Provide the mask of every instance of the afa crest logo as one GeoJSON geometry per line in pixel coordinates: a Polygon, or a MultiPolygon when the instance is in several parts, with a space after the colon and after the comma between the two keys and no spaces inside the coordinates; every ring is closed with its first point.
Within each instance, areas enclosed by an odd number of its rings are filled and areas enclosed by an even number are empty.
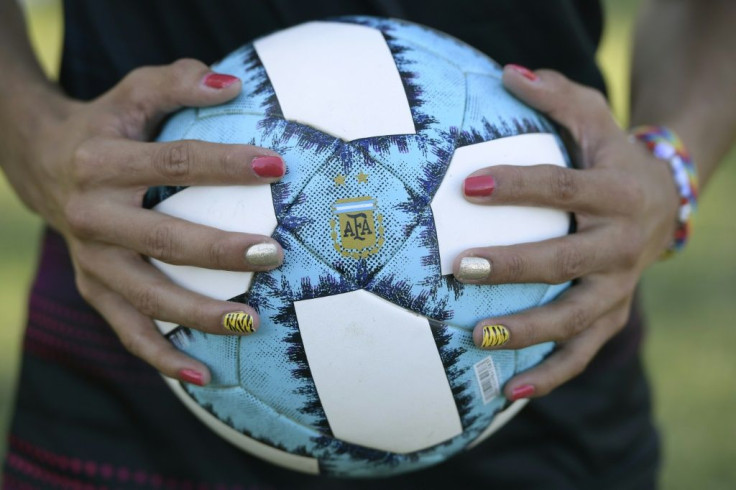
{"type": "Polygon", "coordinates": [[[335,248],[342,256],[358,259],[365,258],[378,252],[384,243],[383,216],[378,212],[376,199],[369,196],[363,196],[354,198],[340,199],[334,202],[332,206],[333,216],[331,220],[331,234],[335,248]]]}

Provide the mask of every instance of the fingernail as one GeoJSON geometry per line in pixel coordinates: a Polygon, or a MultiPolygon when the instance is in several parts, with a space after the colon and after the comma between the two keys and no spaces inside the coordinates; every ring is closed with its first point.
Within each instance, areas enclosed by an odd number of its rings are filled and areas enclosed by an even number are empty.
{"type": "Polygon", "coordinates": [[[463,257],[460,262],[458,272],[455,277],[462,280],[482,280],[488,277],[491,271],[491,265],[489,261],[483,258],[477,257],[463,257]]]}
{"type": "Polygon", "coordinates": [[[509,341],[510,337],[509,329],[502,325],[497,324],[493,325],[483,325],[482,330],[482,339],[480,347],[482,348],[497,347],[504,345],[509,341]]]}
{"type": "Polygon", "coordinates": [[[200,386],[204,386],[204,377],[202,373],[193,369],[183,369],[179,371],[179,379],[184,382],[186,382],[200,386]]]}
{"type": "Polygon", "coordinates": [[[280,266],[281,260],[278,247],[272,243],[261,243],[250,246],[245,253],[245,261],[252,266],[280,266]]]}
{"type": "Polygon", "coordinates": [[[215,73],[210,73],[206,75],[203,81],[205,85],[211,88],[218,89],[223,89],[237,82],[239,78],[231,75],[215,73]]]}
{"type": "Polygon", "coordinates": [[[516,71],[526,78],[531,81],[535,81],[539,78],[536,74],[527,68],[520,65],[514,64],[509,64],[505,65],[512,69],[516,71]]]}
{"type": "Polygon", "coordinates": [[[477,197],[490,196],[493,192],[495,188],[495,181],[493,177],[489,175],[480,175],[466,178],[463,185],[463,191],[466,196],[477,197]]]}
{"type": "Polygon", "coordinates": [[[527,384],[528,385],[522,385],[518,387],[513,389],[510,401],[515,401],[517,400],[531,397],[535,392],[535,387],[527,384]]]}
{"type": "Polygon", "coordinates": [[[285,168],[282,158],[275,156],[262,156],[254,158],[251,162],[251,166],[254,172],[259,176],[265,178],[283,177],[285,168]]]}
{"type": "Polygon", "coordinates": [[[232,332],[249,334],[255,332],[255,329],[253,325],[253,316],[245,312],[239,311],[237,312],[231,312],[224,315],[222,320],[222,324],[224,328],[232,332]]]}

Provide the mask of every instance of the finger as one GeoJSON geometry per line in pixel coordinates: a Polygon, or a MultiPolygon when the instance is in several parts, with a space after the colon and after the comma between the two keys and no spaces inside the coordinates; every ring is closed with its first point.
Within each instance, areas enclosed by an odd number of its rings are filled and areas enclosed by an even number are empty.
{"type": "Polygon", "coordinates": [[[117,85],[102,97],[113,105],[124,124],[123,131],[129,137],[140,138],[151,131],[166,114],[185,106],[190,107],[200,107],[221,104],[233,98],[241,92],[241,81],[236,77],[221,73],[214,73],[202,62],[191,59],[181,59],[169,65],[141,67],[132,71],[117,85]]]}
{"type": "Polygon", "coordinates": [[[576,213],[603,215],[624,212],[630,208],[625,196],[635,193],[634,185],[622,198],[621,188],[626,189],[628,184],[616,185],[615,179],[620,179],[620,173],[614,173],[606,170],[594,171],[584,171],[560,167],[555,165],[518,166],[510,165],[499,165],[478,170],[465,179],[463,189],[464,195],[468,200],[477,204],[498,205],[524,205],[556,208],[576,213]]]}
{"type": "Polygon", "coordinates": [[[549,341],[562,342],[569,340],[584,331],[612,310],[620,306],[623,298],[610,289],[610,282],[595,277],[584,279],[567,290],[554,301],[543,306],[532,308],[517,314],[481,320],[473,330],[473,340],[478,347],[486,349],[517,349],[549,341]]]}
{"type": "Polygon", "coordinates": [[[170,264],[187,265],[211,269],[235,271],[267,271],[279,266],[283,263],[283,251],[278,242],[268,236],[224,231],[216,228],[194,223],[154,211],[123,206],[113,201],[109,201],[75,217],[70,224],[76,236],[125,248],[170,264]]]}
{"type": "Polygon", "coordinates": [[[624,325],[628,312],[628,307],[622,307],[597,320],[594,325],[564,344],[539,365],[512,378],[504,388],[505,396],[513,401],[521,398],[540,397],[548,394],[559,386],[582,373],[603,345],[624,325]]]}
{"type": "Polygon", "coordinates": [[[136,141],[107,138],[98,138],[87,141],[75,154],[75,173],[80,185],[89,187],[111,184],[116,186],[201,185],[242,185],[270,183],[279,179],[285,174],[285,166],[281,157],[274,151],[250,145],[220,144],[190,140],[161,143],[145,143],[136,141]]]}
{"type": "Polygon", "coordinates": [[[95,289],[94,293],[87,293],[86,297],[107,321],[118,336],[122,344],[127,350],[152,366],[166,376],[183,381],[201,385],[209,384],[210,376],[208,368],[201,362],[182,353],[160,334],[151,320],[140,313],[123,298],[98,282],[87,278],[88,289],[95,289]]]}
{"type": "Polygon", "coordinates": [[[514,65],[506,65],[503,74],[503,83],[510,92],[529,105],[545,113],[553,119],[567,128],[586,155],[590,149],[615,132],[620,133],[604,97],[599,91],[573,82],[558,72],[550,70],[536,70],[531,77],[514,65]]]}
{"type": "Polygon", "coordinates": [[[120,252],[116,260],[111,260],[110,253],[99,253],[102,247],[96,250],[86,247],[95,256],[86,258],[86,270],[93,268],[96,279],[109,289],[118,293],[139,312],[147,317],[182,325],[213,334],[237,334],[248,335],[254,333],[258,326],[258,314],[249,306],[244,304],[213,299],[190,291],[176,285],[160,272],[133,253],[120,252]]]}
{"type": "Polygon", "coordinates": [[[458,281],[470,284],[543,283],[556,284],[579,278],[591,273],[609,269],[622,260],[620,251],[616,249],[612,230],[608,227],[598,226],[581,232],[542,241],[503,246],[469,249],[456,258],[453,265],[453,274],[458,281]]]}

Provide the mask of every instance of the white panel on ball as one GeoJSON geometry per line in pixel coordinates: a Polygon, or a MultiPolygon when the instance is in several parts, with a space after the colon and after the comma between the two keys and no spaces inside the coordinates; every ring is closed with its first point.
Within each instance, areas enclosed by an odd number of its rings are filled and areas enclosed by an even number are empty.
{"type": "Polygon", "coordinates": [[[401,79],[390,51],[381,32],[361,25],[327,22],[311,22],[287,29],[255,41],[254,46],[274,88],[285,119],[305,124],[347,141],[363,138],[400,134],[415,134],[415,129],[412,116],[401,79]]]}
{"type": "MultiPolygon", "coordinates": [[[[277,224],[269,186],[225,186],[223,187],[191,187],[183,190],[164,200],[154,207],[156,211],[192,222],[231,232],[250,233],[271,236],[277,224]]],[[[247,291],[253,273],[215,270],[186,266],[173,265],[151,259],[153,263],[175,283],[189,290],[220,300],[227,300],[247,291]]]]}
{"type": "Polygon", "coordinates": [[[295,302],[298,323],[311,372],[330,426],[336,438],[377,449],[399,453],[413,452],[435,445],[460,434],[463,430],[452,393],[431,332],[427,319],[363,290],[338,295],[295,302]]]}
{"type": "Polygon", "coordinates": [[[154,321],[161,334],[166,335],[174,330],[179,327],[179,325],[171,322],[158,320],[154,319],[154,321]]]}
{"type": "Polygon", "coordinates": [[[436,228],[441,261],[441,274],[452,274],[452,264],[457,255],[468,248],[509,245],[542,240],[565,235],[569,229],[569,214],[560,210],[522,206],[487,206],[469,203],[462,194],[463,181],[470,173],[485,167],[505,164],[523,166],[546,164],[565,166],[565,159],[554,136],[546,133],[534,133],[507,137],[457,148],[454,154],[447,172],[431,204],[436,228]]]}

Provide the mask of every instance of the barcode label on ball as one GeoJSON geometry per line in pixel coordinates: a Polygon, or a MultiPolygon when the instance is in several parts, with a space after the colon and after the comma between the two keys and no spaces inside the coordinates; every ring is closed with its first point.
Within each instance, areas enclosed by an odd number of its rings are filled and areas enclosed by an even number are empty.
{"type": "Polygon", "coordinates": [[[491,357],[489,356],[474,365],[476,375],[483,399],[484,404],[486,404],[499,395],[499,384],[494,363],[491,357]]]}
{"type": "Polygon", "coordinates": [[[169,334],[168,337],[169,341],[176,347],[181,350],[188,348],[190,344],[189,336],[191,335],[187,330],[182,328],[178,328],[169,334]]]}

